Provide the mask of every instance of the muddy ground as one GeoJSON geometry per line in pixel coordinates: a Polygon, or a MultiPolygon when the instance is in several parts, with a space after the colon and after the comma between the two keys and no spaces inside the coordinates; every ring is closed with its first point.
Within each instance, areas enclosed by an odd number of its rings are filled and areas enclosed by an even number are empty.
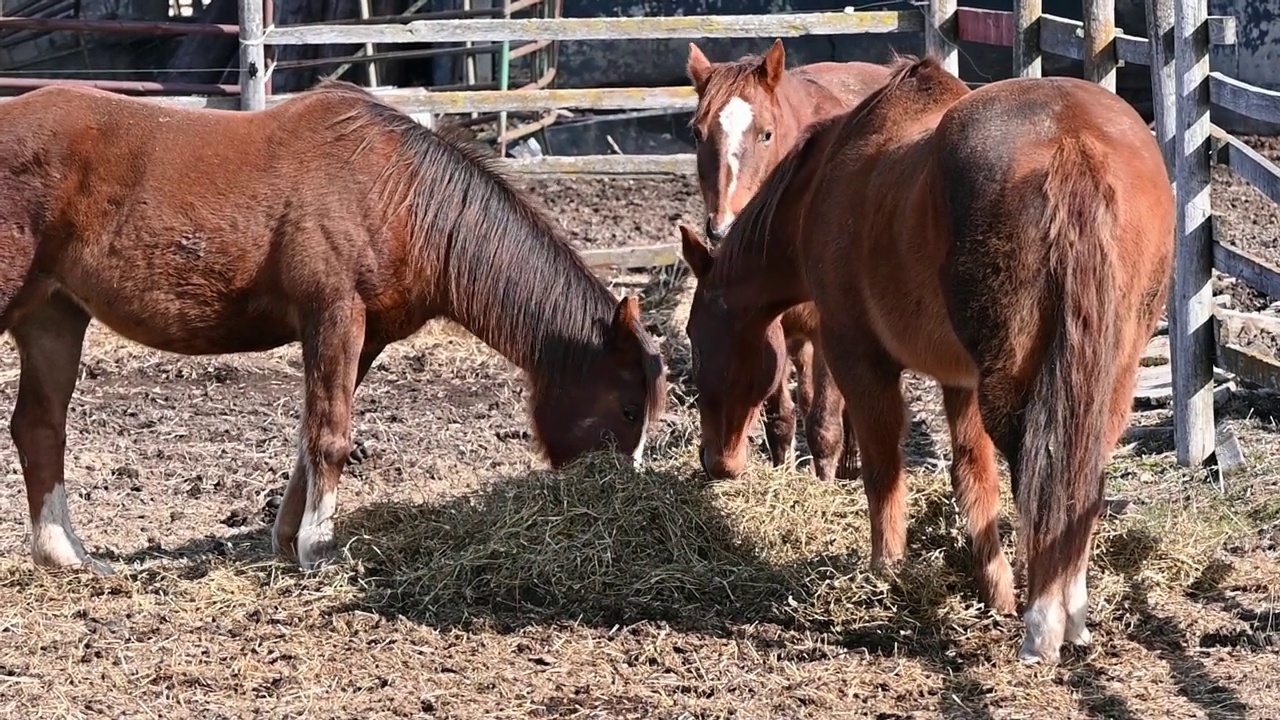
{"type": "MultiPolygon", "coordinates": [[[[1093,647],[1067,653],[1060,668],[1025,667],[1012,660],[1022,623],[988,615],[976,601],[955,510],[947,497],[947,437],[934,384],[912,376],[906,384],[914,415],[908,446],[913,488],[910,567],[886,581],[866,573],[865,504],[856,485],[825,487],[802,474],[756,469],[740,482],[702,486],[690,452],[696,431],[678,308],[687,299],[688,279],[669,273],[615,279],[616,292],[643,292],[649,317],[662,333],[673,376],[671,412],[651,446],[648,472],[599,466],[563,476],[543,474],[526,430],[522,381],[506,362],[456,328],[439,323],[382,356],[358,396],[357,432],[375,447],[372,459],[346,472],[340,508],[350,559],[320,575],[304,577],[271,560],[267,533],[291,459],[299,405],[299,357],[294,348],[238,357],[184,358],[145,350],[93,327],[69,424],[67,468],[73,514],[88,545],[121,573],[107,580],[31,569],[20,467],[7,438],[0,448],[0,717],[683,718],[809,718],[1274,717],[1280,713],[1280,486],[1276,396],[1243,391],[1220,408],[1251,461],[1243,474],[1223,479],[1177,469],[1169,439],[1157,431],[1118,452],[1108,471],[1113,492],[1133,499],[1137,511],[1104,526],[1091,573],[1093,647]]],[[[674,241],[676,221],[700,224],[701,205],[692,182],[674,178],[534,181],[531,186],[576,241],[620,245],[674,241]]],[[[1216,170],[1213,201],[1231,241],[1280,264],[1280,226],[1274,206],[1216,170]]],[[[8,342],[0,353],[0,407],[12,407],[17,360],[8,342]]],[[[1137,413],[1135,426],[1167,426],[1168,412],[1137,413]]]]}

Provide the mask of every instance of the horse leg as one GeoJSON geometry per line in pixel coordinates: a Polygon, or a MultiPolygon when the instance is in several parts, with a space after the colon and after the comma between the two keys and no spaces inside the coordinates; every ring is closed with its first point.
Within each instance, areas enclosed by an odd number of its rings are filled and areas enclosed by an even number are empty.
{"type": "Polygon", "coordinates": [[[68,406],[76,385],[83,341],[91,316],[64,295],[55,293],[42,303],[27,310],[10,330],[19,353],[21,367],[18,391],[10,429],[23,471],[32,526],[32,557],[35,564],[46,567],[83,566],[98,574],[112,574],[110,567],[88,556],[71,523],[65,486],[66,419],[68,406]]]}
{"type": "Polygon", "coordinates": [[[872,541],[872,567],[882,568],[900,561],[905,554],[906,542],[907,494],[903,470],[904,463],[902,441],[906,428],[906,407],[900,385],[902,367],[882,352],[855,364],[845,357],[827,359],[846,401],[846,407],[852,420],[861,457],[864,488],[869,504],[872,541]]]}
{"type": "Polygon", "coordinates": [[[311,570],[328,561],[334,555],[333,516],[336,511],[339,479],[351,450],[352,403],[360,366],[367,353],[363,349],[365,318],[364,309],[354,299],[332,303],[320,316],[306,319],[303,332],[304,406],[298,439],[297,461],[273,528],[273,544],[278,555],[295,558],[302,569],[311,570]]]}
{"type": "MultiPolygon", "coordinates": [[[[362,351],[357,372],[355,387],[357,391],[370,368],[385,346],[366,346],[362,351]]],[[[374,451],[358,438],[353,438],[352,447],[347,460],[348,465],[360,464],[372,457],[374,451]]]]}
{"type": "Polygon", "coordinates": [[[806,415],[806,434],[817,477],[824,481],[833,482],[837,476],[837,463],[843,459],[841,451],[846,451],[843,415],[843,398],[820,351],[815,350],[811,368],[813,379],[813,399],[806,415]]]}
{"type": "Polygon", "coordinates": [[[857,437],[853,421],[846,404],[842,410],[841,416],[843,435],[843,448],[836,471],[836,478],[843,480],[855,480],[859,475],[859,461],[857,437]]]}
{"type": "Polygon", "coordinates": [[[978,405],[977,393],[971,389],[943,387],[944,406],[950,429],[953,454],[951,477],[954,495],[967,523],[974,557],[978,586],[984,602],[1001,614],[1015,614],[1016,608],[1012,570],[1001,548],[999,529],[999,478],[994,444],[984,428],[978,405]]]}
{"type": "Polygon", "coordinates": [[[794,464],[796,423],[795,408],[787,380],[787,374],[784,374],[782,382],[766,400],[765,407],[765,435],[772,464],[776,467],[794,464]]]}

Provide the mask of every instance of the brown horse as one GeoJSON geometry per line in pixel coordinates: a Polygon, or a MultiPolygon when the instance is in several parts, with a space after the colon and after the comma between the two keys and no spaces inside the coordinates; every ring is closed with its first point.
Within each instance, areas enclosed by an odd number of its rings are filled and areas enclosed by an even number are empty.
{"type": "MultiPolygon", "coordinates": [[[[765,179],[813,124],[847,111],[888,78],[889,68],[875,64],[822,62],[785,70],[785,48],[777,39],[764,56],[748,55],[736,61],[711,63],[696,44],[690,42],[687,73],[700,99],[691,123],[696,138],[698,178],[707,213],[707,230],[710,237],[721,238],[765,179]]],[[[842,415],[844,402],[835,386],[817,345],[817,312],[810,302],[785,311],[781,319],[791,361],[796,370],[800,411],[805,417],[806,434],[815,472],[822,479],[854,477],[857,453],[851,424],[842,415]]],[[[787,451],[794,447],[796,423],[794,405],[785,382],[766,402],[766,437],[775,466],[794,460],[787,451]]]]}
{"type": "Polygon", "coordinates": [[[1139,115],[1117,96],[1094,84],[1067,78],[1005,80],[971,91],[934,59],[900,59],[891,79],[852,112],[817,129],[779,168],[714,255],[685,227],[684,254],[699,280],[687,328],[697,357],[703,465],[715,477],[736,475],[745,465],[742,435],[778,379],[786,352],[775,320],[785,309],[810,300],[818,306],[823,347],[840,349],[827,357],[856,427],[872,527],[872,560],[877,566],[901,560],[906,546],[906,493],[901,446],[905,416],[899,376],[909,367],[941,381],[953,448],[952,483],[971,535],[978,583],[985,600],[1001,613],[1016,611],[1012,571],[999,545],[997,447],[1009,461],[1028,576],[1022,660],[1056,662],[1062,642],[1088,643],[1086,573],[1092,534],[1102,507],[1105,461],[1127,423],[1138,359],[1165,302],[1175,218],[1169,180],[1158,147],[1139,115]]]}
{"type": "Polygon", "coordinates": [[[661,413],[666,392],[662,360],[632,297],[617,301],[549,222],[497,172],[491,156],[453,131],[436,134],[357,87],[334,82],[257,113],[177,109],[100,91],[51,87],[0,104],[0,331],[9,331],[20,353],[21,372],[11,431],[23,468],[33,529],[32,556],[38,565],[110,569],[90,558],[71,527],[64,487],[65,424],[86,328],[93,317],[125,337],[156,349],[192,355],[261,351],[297,341],[302,345],[304,399],[295,466],[272,532],[276,552],[310,569],[331,556],[338,482],[350,452],[353,394],[383,347],[408,337],[436,316],[454,320],[528,372],[533,428],[552,466],[607,447],[640,457],[647,425],[661,413]]]}

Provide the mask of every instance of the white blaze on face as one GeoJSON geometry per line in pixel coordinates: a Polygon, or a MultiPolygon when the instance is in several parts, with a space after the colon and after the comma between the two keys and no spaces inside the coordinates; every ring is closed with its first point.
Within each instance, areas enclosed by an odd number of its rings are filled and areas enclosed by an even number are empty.
{"type": "MultiPolygon", "coordinates": [[[[734,97],[723,107],[718,116],[723,136],[723,147],[724,159],[729,171],[729,184],[720,199],[721,207],[726,206],[731,200],[736,187],[745,137],[754,120],[752,106],[740,97],[734,97]]],[[[723,214],[716,231],[721,234],[725,233],[736,217],[735,213],[730,212],[723,214]]]]}

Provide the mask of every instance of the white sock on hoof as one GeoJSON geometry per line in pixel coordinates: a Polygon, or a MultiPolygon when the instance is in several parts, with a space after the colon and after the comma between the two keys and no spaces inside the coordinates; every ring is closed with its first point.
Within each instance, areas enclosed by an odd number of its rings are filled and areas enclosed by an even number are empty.
{"type": "Polygon", "coordinates": [[[312,570],[329,558],[332,552],[332,545],[334,537],[333,518],[336,511],[336,491],[330,491],[323,494],[317,503],[312,503],[309,498],[299,529],[297,539],[297,557],[300,567],[304,570],[312,570]]]}
{"type": "Polygon", "coordinates": [[[1064,601],[1066,616],[1065,641],[1080,646],[1088,645],[1091,640],[1091,634],[1087,626],[1088,597],[1087,588],[1087,565],[1082,567],[1067,586],[1064,601]]]}
{"type": "Polygon", "coordinates": [[[1045,592],[1024,612],[1025,637],[1018,654],[1019,661],[1030,663],[1056,663],[1059,659],[1060,648],[1064,634],[1064,615],[1060,592],[1045,592]]]}
{"type": "Polygon", "coordinates": [[[59,483],[53,490],[44,496],[40,513],[32,527],[32,560],[38,565],[48,567],[65,567],[78,565],[84,562],[87,556],[82,543],[76,535],[71,525],[64,484],[59,483]]]}

